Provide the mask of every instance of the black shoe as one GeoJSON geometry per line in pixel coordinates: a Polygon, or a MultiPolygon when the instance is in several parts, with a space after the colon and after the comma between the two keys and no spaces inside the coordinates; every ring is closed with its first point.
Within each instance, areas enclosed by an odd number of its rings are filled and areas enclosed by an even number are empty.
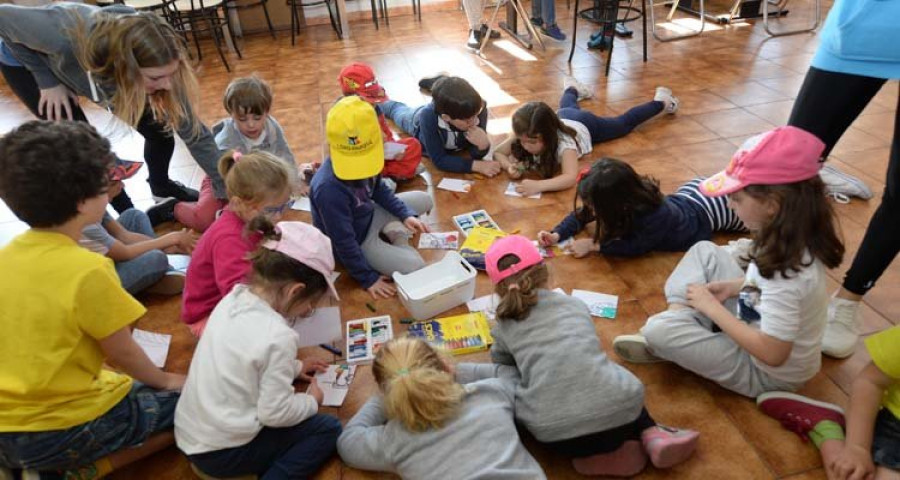
{"type": "Polygon", "coordinates": [[[476,30],[470,30],[468,39],[466,45],[470,50],[478,50],[480,46],[481,42],[481,38],[480,31],[476,30]]]}
{"type": "Polygon", "coordinates": [[[190,188],[179,182],[170,179],[166,184],[150,184],[152,195],[158,198],[173,198],[181,201],[192,202],[198,201],[199,197],[199,193],[197,190],[190,188]]]}
{"type": "MultiPolygon", "coordinates": [[[[430,93],[435,82],[440,79],[445,77],[448,75],[441,73],[432,77],[428,77],[420,79],[418,83],[419,88],[427,93],[430,93]]],[[[471,35],[472,35],[470,30],[470,42],[471,40],[471,35]]]]}
{"type": "MultiPolygon", "coordinates": [[[[483,37],[484,33],[488,31],[488,26],[485,24],[481,24],[479,30],[476,34],[480,42],[483,37]]],[[[492,29],[490,35],[490,39],[497,39],[501,37],[500,31],[496,29],[492,29]]]]}
{"type": "Polygon", "coordinates": [[[146,213],[152,226],[156,226],[163,223],[175,220],[174,211],[175,205],[181,202],[175,198],[169,198],[160,203],[157,204],[147,210],[146,213]]]}

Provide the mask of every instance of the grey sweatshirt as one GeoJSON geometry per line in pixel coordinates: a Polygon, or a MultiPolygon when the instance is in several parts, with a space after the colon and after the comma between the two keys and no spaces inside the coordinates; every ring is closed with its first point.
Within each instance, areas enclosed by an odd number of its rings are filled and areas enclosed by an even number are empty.
{"type": "Polygon", "coordinates": [[[217,144],[222,150],[235,150],[246,153],[256,150],[266,151],[285,161],[295,174],[299,175],[298,167],[292,152],[287,142],[282,127],[270,114],[266,120],[264,131],[265,137],[259,145],[253,146],[248,139],[239,130],[233,119],[229,117],[214,125],[212,130],[217,144]]]}
{"type": "Polygon", "coordinates": [[[423,432],[410,432],[398,421],[385,419],[382,396],[372,397],[346,425],[337,445],[340,456],[350,466],[361,469],[393,472],[405,479],[471,480],[476,479],[546,479],[540,466],[522,445],[515,427],[513,408],[516,373],[514,368],[485,364],[459,364],[457,368],[457,380],[466,384],[467,393],[457,416],[438,430],[430,429],[423,432]]]}
{"type": "MultiPolygon", "coordinates": [[[[90,98],[104,106],[112,96],[116,85],[94,78],[98,98],[94,98],[87,73],[81,65],[74,51],[75,46],[72,33],[80,21],[89,29],[93,28],[93,15],[100,10],[115,13],[134,13],[133,9],[119,5],[101,9],[95,6],[75,3],[57,3],[42,7],[26,7],[7,4],[0,5],[0,39],[18,61],[33,74],[39,87],[44,90],[62,84],[78,95],[90,98]]],[[[217,198],[226,198],[224,184],[217,170],[217,163],[222,152],[218,149],[208,128],[201,124],[199,134],[193,136],[194,123],[188,120],[177,126],[175,131],[184,141],[191,154],[211,180],[217,198]]],[[[192,118],[192,106],[185,103],[187,118],[192,118]]]]}
{"type": "Polygon", "coordinates": [[[608,358],[603,351],[587,306],[578,299],[546,290],[539,290],[537,303],[524,320],[499,319],[492,332],[495,342],[491,349],[492,360],[496,363],[517,367],[522,379],[516,390],[516,416],[539,441],[546,442],[561,441],[607,430],[629,423],[637,418],[643,407],[643,385],[634,375],[608,358]]]}

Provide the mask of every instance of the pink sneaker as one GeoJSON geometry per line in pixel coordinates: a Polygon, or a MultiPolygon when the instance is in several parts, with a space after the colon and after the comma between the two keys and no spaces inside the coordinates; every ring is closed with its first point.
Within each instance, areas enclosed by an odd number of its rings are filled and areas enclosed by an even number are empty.
{"type": "Polygon", "coordinates": [[[837,423],[845,429],[845,421],[843,411],[839,406],[815,400],[799,395],[787,392],[768,392],[757,397],[756,402],[761,411],[767,415],[779,421],[783,427],[799,435],[805,441],[809,440],[808,434],[820,421],[829,420],[837,423]]]}
{"type": "Polygon", "coordinates": [[[699,432],[691,430],[680,429],[658,425],[642,431],[642,443],[654,466],[661,469],[669,468],[682,462],[689,458],[695,450],[699,437],[699,432]]]}

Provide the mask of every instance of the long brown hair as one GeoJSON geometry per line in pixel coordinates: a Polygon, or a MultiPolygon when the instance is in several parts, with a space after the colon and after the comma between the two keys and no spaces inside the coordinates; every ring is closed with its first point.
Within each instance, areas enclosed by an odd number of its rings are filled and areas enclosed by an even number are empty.
{"type": "Polygon", "coordinates": [[[201,124],[192,106],[198,105],[199,87],[192,68],[187,62],[188,57],[182,39],[164,19],[155,13],[148,12],[120,15],[97,11],[94,15],[94,25],[89,30],[84,21],[78,21],[72,34],[77,47],[76,51],[83,68],[102,83],[114,83],[115,91],[110,101],[114,115],[130,126],[136,127],[148,105],[157,121],[173,131],[186,122],[192,124],[192,136],[199,135],[201,124]],[[171,90],[159,90],[151,95],[147,94],[140,69],[167,66],[174,61],[178,61],[178,68],[173,76],[171,90]]]}
{"type": "Polygon", "coordinates": [[[544,150],[539,155],[535,156],[525,150],[518,138],[513,141],[511,148],[512,155],[521,161],[535,157],[537,158],[537,169],[543,178],[550,178],[561,172],[561,165],[557,155],[557,151],[559,143],[559,130],[568,135],[577,143],[577,132],[572,128],[564,124],[553,110],[545,102],[528,102],[515,111],[512,117],[512,126],[514,134],[518,137],[522,136],[535,137],[540,136],[544,144],[544,150]]]}
{"type": "Polygon", "coordinates": [[[819,175],[804,181],[781,185],[751,185],[744,188],[744,192],[755,199],[776,201],[779,207],[775,217],[754,234],[754,247],[749,254],[749,260],[754,260],[763,278],[771,278],[776,272],[786,277],[811,264],[817,257],[827,268],[835,268],[841,264],[845,248],[838,234],[833,210],[825,195],[824,185],[819,175]],[[812,257],[807,263],[802,260],[807,250],[812,257]]]}
{"type": "Polygon", "coordinates": [[[664,200],[657,179],[644,175],[640,175],[628,164],[623,161],[612,158],[604,157],[593,164],[586,175],[581,179],[576,188],[575,207],[576,216],[583,225],[595,221],[594,241],[598,243],[627,236],[633,232],[635,216],[648,214],[661,206],[664,200]],[[578,198],[583,202],[583,207],[577,208],[578,198]]]}
{"type": "Polygon", "coordinates": [[[374,377],[384,396],[386,418],[399,420],[407,430],[415,432],[423,431],[429,428],[441,428],[445,422],[456,414],[465,396],[465,390],[454,379],[452,374],[446,370],[444,361],[438,352],[423,340],[409,337],[400,337],[392,340],[382,346],[377,352],[372,369],[374,377]]]}
{"type": "MultiPolygon", "coordinates": [[[[509,319],[520,320],[525,318],[538,301],[538,289],[546,288],[549,282],[549,269],[543,262],[536,265],[529,267],[498,282],[495,287],[495,293],[499,296],[500,300],[496,310],[497,318],[501,320],[509,319]]],[[[520,258],[512,253],[499,258],[498,269],[502,271],[519,262],[520,258]]]]}

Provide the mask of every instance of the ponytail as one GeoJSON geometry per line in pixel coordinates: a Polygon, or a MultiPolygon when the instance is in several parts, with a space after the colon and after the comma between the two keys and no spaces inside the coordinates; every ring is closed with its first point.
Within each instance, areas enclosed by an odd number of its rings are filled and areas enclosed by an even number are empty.
{"type": "Polygon", "coordinates": [[[392,340],[382,346],[376,355],[373,366],[373,374],[384,396],[385,410],[388,419],[398,419],[408,431],[419,432],[432,428],[441,428],[447,420],[455,416],[465,395],[463,387],[455,381],[453,374],[448,371],[443,359],[437,351],[421,339],[406,337],[400,337],[392,340]]]}
{"type": "MultiPolygon", "coordinates": [[[[496,310],[497,318],[501,320],[505,319],[522,320],[527,316],[533,306],[537,304],[538,298],[537,291],[547,286],[549,279],[549,270],[543,262],[525,269],[502,280],[495,286],[495,291],[500,298],[500,302],[496,310]]],[[[498,263],[499,270],[503,270],[519,262],[519,258],[512,253],[501,258],[498,263]]]]}

